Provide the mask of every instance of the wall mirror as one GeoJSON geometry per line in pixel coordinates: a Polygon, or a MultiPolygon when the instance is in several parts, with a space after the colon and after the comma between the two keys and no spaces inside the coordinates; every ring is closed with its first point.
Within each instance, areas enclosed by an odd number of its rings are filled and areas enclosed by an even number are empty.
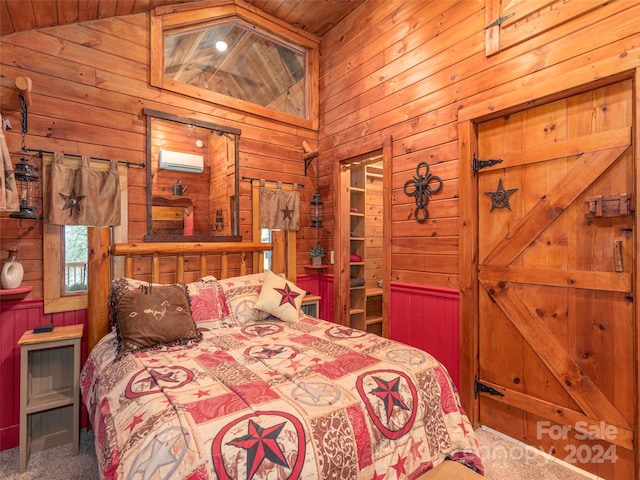
{"type": "Polygon", "coordinates": [[[144,241],[240,241],[238,220],[239,216],[239,150],[240,130],[220,125],[144,108],[143,113],[146,117],[147,135],[146,155],[147,173],[147,234],[144,241]]]}
{"type": "Polygon", "coordinates": [[[198,9],[188,4],[175,5],[170,9],[156,9],[151,18],[151,85],[207,101],[285,122],[317,129],[318,105],[318,39],[301,30],[279,23],[267,15],[248,8],[242,3],[229,0],[225,4],[198,9]]]}

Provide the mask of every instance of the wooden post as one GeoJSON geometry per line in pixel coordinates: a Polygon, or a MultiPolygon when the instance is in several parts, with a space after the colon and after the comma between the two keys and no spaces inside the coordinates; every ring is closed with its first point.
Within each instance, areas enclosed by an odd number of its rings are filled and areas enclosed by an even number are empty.
{"type": "Polygon", "coordinates": [[[184,254],[178,254],[176,257],[176,280],[175,278],[176,283],[180,283],[184,282],[184,271],[185,265],[184,254]]]}
{"type": "Polygon", "coordinates": [[[383,272],[382,276],[383,280],[382,309],[382,336],[386,338],[390,337],[390,303],[392,271],[391,265],[392,261],[392,217],[393,195],[393,140],[391,136],[385,138],[383,146],[383,250],[383,255],[382,264],[383,272]]]}
{"type": "Polygon", "coordinates": [[[475,128],[471,121],[465,121],[458,124],[460,151],[460,190],[466,193],[460,199],[460,222],[459,231],[460,243],[459,266],[459,286],[460,376],[460,399],[472,425],[477,426],[479,419],[479,402],[474,392],[474,380],[478,377],[479,367],[479,320],[477,306],[479,292],[478,287],[477,262],[478,256],[478,237],[477,218],[478,214],[477,197],[477,183],[470,166],[473,155],[477,150],[477,140],[475,128]]]}
{"type": "Polygon", "coordinates": [[[88,352],[92,350],[99,340],[108,333],[108,327],[109,323],[107,306],[110,287],[110,231],[108,227],[88,227],[88,242],[89,248],[88,265],[89,285],[87,315],[88,352]]]}

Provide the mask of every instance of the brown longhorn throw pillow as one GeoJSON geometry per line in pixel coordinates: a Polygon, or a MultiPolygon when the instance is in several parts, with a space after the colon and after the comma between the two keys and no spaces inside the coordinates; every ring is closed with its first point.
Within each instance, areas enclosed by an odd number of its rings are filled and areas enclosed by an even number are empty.
{"type": "Polygon", "coordinates": [[[193,341],[199,342],[202,338],[202,334],[197,328],[191,314],[186,286],[178,284],[171,285],[146,285],[133,290],[125,290],[117,292],[114,299],[115,314],[117,318],[116,326],[118,341],[118,358],[132,352],[149,350],[166,346],[183,345],[193,341]]]}

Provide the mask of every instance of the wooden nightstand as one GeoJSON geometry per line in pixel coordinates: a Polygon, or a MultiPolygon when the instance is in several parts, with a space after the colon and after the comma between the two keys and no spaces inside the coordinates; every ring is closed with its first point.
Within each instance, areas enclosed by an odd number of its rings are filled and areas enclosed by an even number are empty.
{"type": "Polygon", "coordinates": [[[303,300],[301,308],[305,314],[315,318],[319,318],[319,302],[322,297],[315,295],[306,295],[303,300]]]}
{"type": "Polygon", "coordinates": [[[25,472],[31,453],[72,442],[74,455],[79,453],[79,381],[81,346],[83,324],[57,327],[51,332],[35,334],[31,331],[25,332],[17,343],[21,346],[20,388],[20,430],[19,435],[20,473],[25,472]]]}

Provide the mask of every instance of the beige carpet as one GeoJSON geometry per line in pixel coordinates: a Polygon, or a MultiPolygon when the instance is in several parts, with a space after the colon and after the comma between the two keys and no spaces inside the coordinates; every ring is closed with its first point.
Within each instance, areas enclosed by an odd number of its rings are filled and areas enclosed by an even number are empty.
{"type": "Polygon", "coordinates": [[[595,480],[600,478],[543,452],[486,427],[480,427],[475,431],[481,447],[481,454],[485,467],[485,477],[490,480],[595,480]]]}
{"type": "Polygon", "coordinates": [[[5,480],[86,480],[99,479],[97,460],[95,454],[93,433],[82,429],[80,437],[79,453],[76,457],[72,452],[72,444],[65,445],[38,452],[31,456],[27,466],[27,470],[23,475],[19,474],[19,449],[16,448],[0,452],[0,479],[5,480]]]}
{"type": "MultiPolygon", "coordinates": [[[[476,431],[480,444],[486,471],[485,477],[489,480],[589,480],[598,478],[566,464],[490,429],[482,427],[476,431]]],[[[91,480],[98,479],[98,469],[93,444],[93,433],[82,430],[79,455],[74,457],[70,444],[36,453],[31,456],[26,473],[18,474],[19,462],[19,452],[17,448],[0,452],[0,480],[91,480]]]]}

